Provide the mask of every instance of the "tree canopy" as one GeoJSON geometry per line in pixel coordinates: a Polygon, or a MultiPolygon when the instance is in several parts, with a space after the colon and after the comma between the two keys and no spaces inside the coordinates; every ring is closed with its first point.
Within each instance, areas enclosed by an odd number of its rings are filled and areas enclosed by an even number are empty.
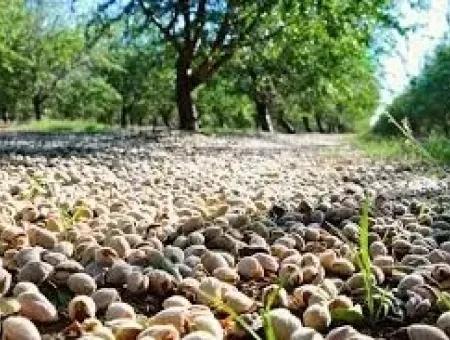
{"type": "MultiPolygon", "coordinates": [[[[387,11],[390,1],[312,0],[297,1],[287,0],[238,1],[230,0],[127,0],[103,0],[81,20],[52,20],[51,11],[38,10],[40,2],[31,7],[23,0],[0,1],[0,117],[7,120],[39,119],[43,116],[70,119],[80,118],[120,125],[161,123],[192,131],[199,127],[280,129],[291,132],[301,130],[340,131],[351,128],[356,120],[371,115],[377,103],[378,92],[373,63],[369,50],[374,28],[388,20],[387,11]]],[[[68,11],[65,16],[77,16],[68,11]]]]}

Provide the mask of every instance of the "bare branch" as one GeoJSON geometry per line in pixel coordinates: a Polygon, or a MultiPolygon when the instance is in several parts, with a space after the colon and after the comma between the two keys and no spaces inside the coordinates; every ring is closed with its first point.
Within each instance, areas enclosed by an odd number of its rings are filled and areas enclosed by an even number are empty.
{"type": "Polygon", "coordinates": [[[202,31],[204,27],[206,20],[206,4],[207,0],[199,0],[198,7],[197,6],[196,16],[193,25],[195,29],[194,34],[192,41],[193,42],[193,46],[196,46],[199,39],[202,31]]]}
{"type": "Polygon", "coordinates": [[[180,3],[181,11],[183,16],[184,24],[184,36],[185,44],[187,45],[191,43],[191,21],[190,14],[189,1],[191,0],[178,0],[179,5],[180,3]]]}
{"type": "Polygon", "coordinates": [[[181,50],[181,46],[177,40],[176,36],[172,31],[176,23],[178,14],[176,8],[174,15],[172,19],[166,27],[158,20],[157,20],[154,12],[151,7],[146,6],[143,0],[138,0],[140,6],[144,14],[160,31],[164,35],[165,39],[171,43],[174,47],[176,49],[179,51],[181,50]]]}
{"type": "MultiPolygon", "coordinates": [[[[248,40],[252,41],[249,35],[255,28],[258,23],[261,15],[265,10],[264,6],[258,8],[258,10],[253,16],[249,24],[242,28],[238,34],[233,37],[230,37],[230,33],[233,24],[232,19],[232,7],[230,6],[225,14],[220,27],[217,33],[215,41],[212,43],[209,55],[194,71],[192,76],[194,87],[198,85],[202,82],[208,79],[226,62],[232,57],[239,46],[245,46],[244,42],[248,40]],[[225,43],[227,38],[230,38],[229,42],[225,43]],[[220,54],[216,55],[218,51],[220,54]],[[212,59],[216,56],[215,60],[212,59]]],[[[234,23],[237,26],[249,19],[247,16],[241,18],[234,23]]]]}
{"type": "Polygon", "coordinates": [[[134,5],[134,0],[129,1],[124,7],[120,13],[113,17],[103,20],[100,14],[104,14],[115,2],[115,0],[109,0],[99,5],[97,11],[97,15],[93,18],[87,23],[85,33],[86,45],[85,49],[87,50],[93,47],[104,34],[112,25],[114,23],[119,21],[126,15],[130,13],[134,5]],[[100,23],[100,27],[96,29],[93,37],[89,37],[89,29],[95,25],[100,23]]]}

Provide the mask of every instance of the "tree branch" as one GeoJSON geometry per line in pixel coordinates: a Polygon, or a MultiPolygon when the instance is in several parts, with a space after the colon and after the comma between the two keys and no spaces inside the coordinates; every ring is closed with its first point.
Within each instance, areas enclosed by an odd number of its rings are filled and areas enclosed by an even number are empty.
{"type": "Polygon", "coordinates": [[[174,27],[177,20],[178,12],[177,6],[174,10],[174,15],[172,19],[165,27],[161,22],[156,19],[154,11],[149,7],[146,6],[143,0],[138,0],[140,6],[144,14],[160,31],[164,35],[165,39],[171,43],[177,51],[181,51],[181,47],[175,35],[171,32],[174,27]]]}
{"type": "Polygon", "coordinates": [[[222,53],[215,61],[211,61],[211,59],[206,59],[193,73],[191,77],[192,81],[192,87],[194,88],[211,78],[212,75],[226,62],[232,57],[236,49],[234,48],[229,48],[226,52],[222,53]]]}
{"type": "Polygon", "coordinates": [[[201,83],[208,73],[210,73],[209,69],[211,68],[213,63],[211,60],[215,55],[217,51],[221,50],[224,45],[226,37],[230,30],[231,26],[231,21],[230,23],[231,15],[231,11],[230,6],[226,12],[216,35],[216,37],[211,46],[209,54],[192,73],[193,82],[197,85],[201,83]]]}
{"type": "MultiPolygon", "coordinates": [[[[208,79],[227,61],[232,57],[237,48],[255,44],[255,37],[249,35],[256,27],[261,19],[261,15],[269,8],[269,5],[259,7],[255,14],[251,12],[253,18],[249,18],[250,14],[244,17],[239,18],[236,22],[232,23],[232,7],[230,6],[225,14],[215,40],[212,44],[209,55],[197,68],[193,73],[193,79],[194,85],[208,79]],[[242,27],[238,34],[230,38],[230,31],[233,27],[233,23],[237,27],[242,27]],[[217,51],[222,52],[215,61],[213,59],[215,58],[217,51]],[[247,20],[251,21],[243,27],[241,26],[247,20]],[[231,39],[229,42],[225,43],[227,37],[231,39]]],[[[282,28],[281,28],[262,37],[261,40],[269,39],[280,32],[282,28]]]]}
{"type": "Polygon", "coordinates": [[[98,4],[97,15],[88,22],[86,26],[85,33],[86,45],[86,49],[89,49],[93,47],[103,35],[111,26],[115,22],[120,21],[125,15],[129,13],[134,5],[134,1],[132,0],[128,2],[120,13],[115,16],[104,21],[101,15],[105,13],[115,2],[115,0],[109,0],[99,5],[98,4]],[[89,29],[97,23],[100,22],[101,26],[96,30],[93,38],[89,37],[89,29]]]}
{"type": "Polygon", "coordinates": [[[224,19],[223,19],[220,27],[217,33],[216,38],[211,47],[211,54],[215,53],[218,49],[220,49],[225,41],[225,39],[230,30],[231,26],[231,21],[230,23],[231,15],[231,11],[232,10],[228,9],[224,16],[224,19]]]}
{"type": "Polygon", "coordinates": [[[198,41],[200,38],[201,33],[205,24],[206,18],[206,1],[208,0],[199,0],[198,7],[197,6],[196,16],[193,24],[194,30],[195,28],[194,35],[192,41],[194,47],[196,46],[198,41]]]}
{"type": "Polygon", "coordinates": [[[184,36],[185,44],[190,44],[191,42],[191,22],[190,13],[189,0],[178,0],[179,5],[180,3],[181,11],[183,16],[184,24],[184,36]]]}

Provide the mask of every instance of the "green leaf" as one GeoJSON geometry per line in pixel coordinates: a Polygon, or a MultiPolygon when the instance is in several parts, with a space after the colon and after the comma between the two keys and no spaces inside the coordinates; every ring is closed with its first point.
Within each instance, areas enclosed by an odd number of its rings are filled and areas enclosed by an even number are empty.
{"type": "Polygon", "coordinates": [[[332,309],[331,312],[331,317],[333,322],[340,322],[347,323],[355,325],[356,324],[361,324],[364,320],[365,319],[360,306],[359,305],[351,308],[342,308],[332,309]]]}
{"type": "Polygon", "coordinates": [[[450,293],[446,292],[441,292],[440,294],[439,292],[438,298],[437,305],[440,310],[444,312],[445,311],[449,311],[450,309],[450,293]]]}
{"type": "Polygon", "coordinates": [[[271,319],[270,312],[263,312],[262,315],[264,328],[264,332],[266,337],[266,340],[277,340],[271,319]]]}
{"type": "Polygon", "coordinates": [[[375,314],[374,295],[373,286],[372,264],[370,259],[369,248],[369,204],[367,198],[363,204],[362,211],[359,223],[359,250],[358,254],[357,259],[358,264],[363,275],[364,282],[365,302],[366,302],[370,317],[373,321],[375,314]]]}
{"type": "Polygon", "coordinates": [[[90,218],[92,217],[92,213],[91,210],[86,207],[82,206],[77,208],[76,209],[73,215],[73,219],[75,222],[79,222],[90,218]]]}

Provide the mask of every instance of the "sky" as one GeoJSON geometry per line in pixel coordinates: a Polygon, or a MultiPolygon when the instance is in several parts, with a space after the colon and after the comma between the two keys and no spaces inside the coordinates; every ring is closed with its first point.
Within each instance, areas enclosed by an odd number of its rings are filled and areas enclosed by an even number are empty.
{"type": "Polygon", "coordinates": [[[410,5],[410,0],[395,0],[397,4],[399,13],[401,13],[401,24],[405,26],[417,25],[417,30],[410,30],[407,34],[403,36],[393,33],[394,37],[394,43],[390,53],[381,58],[378,71],[381,85],[381,109],[405,89],[412,77],[419,74],[425,62],[427,56],[431,56],[436,47],[442,40],[448,30],[447,16],[450,8],[450,0],[428,0],[422,1],[427,7],[422,10],[413,9],[410,5]]]}

